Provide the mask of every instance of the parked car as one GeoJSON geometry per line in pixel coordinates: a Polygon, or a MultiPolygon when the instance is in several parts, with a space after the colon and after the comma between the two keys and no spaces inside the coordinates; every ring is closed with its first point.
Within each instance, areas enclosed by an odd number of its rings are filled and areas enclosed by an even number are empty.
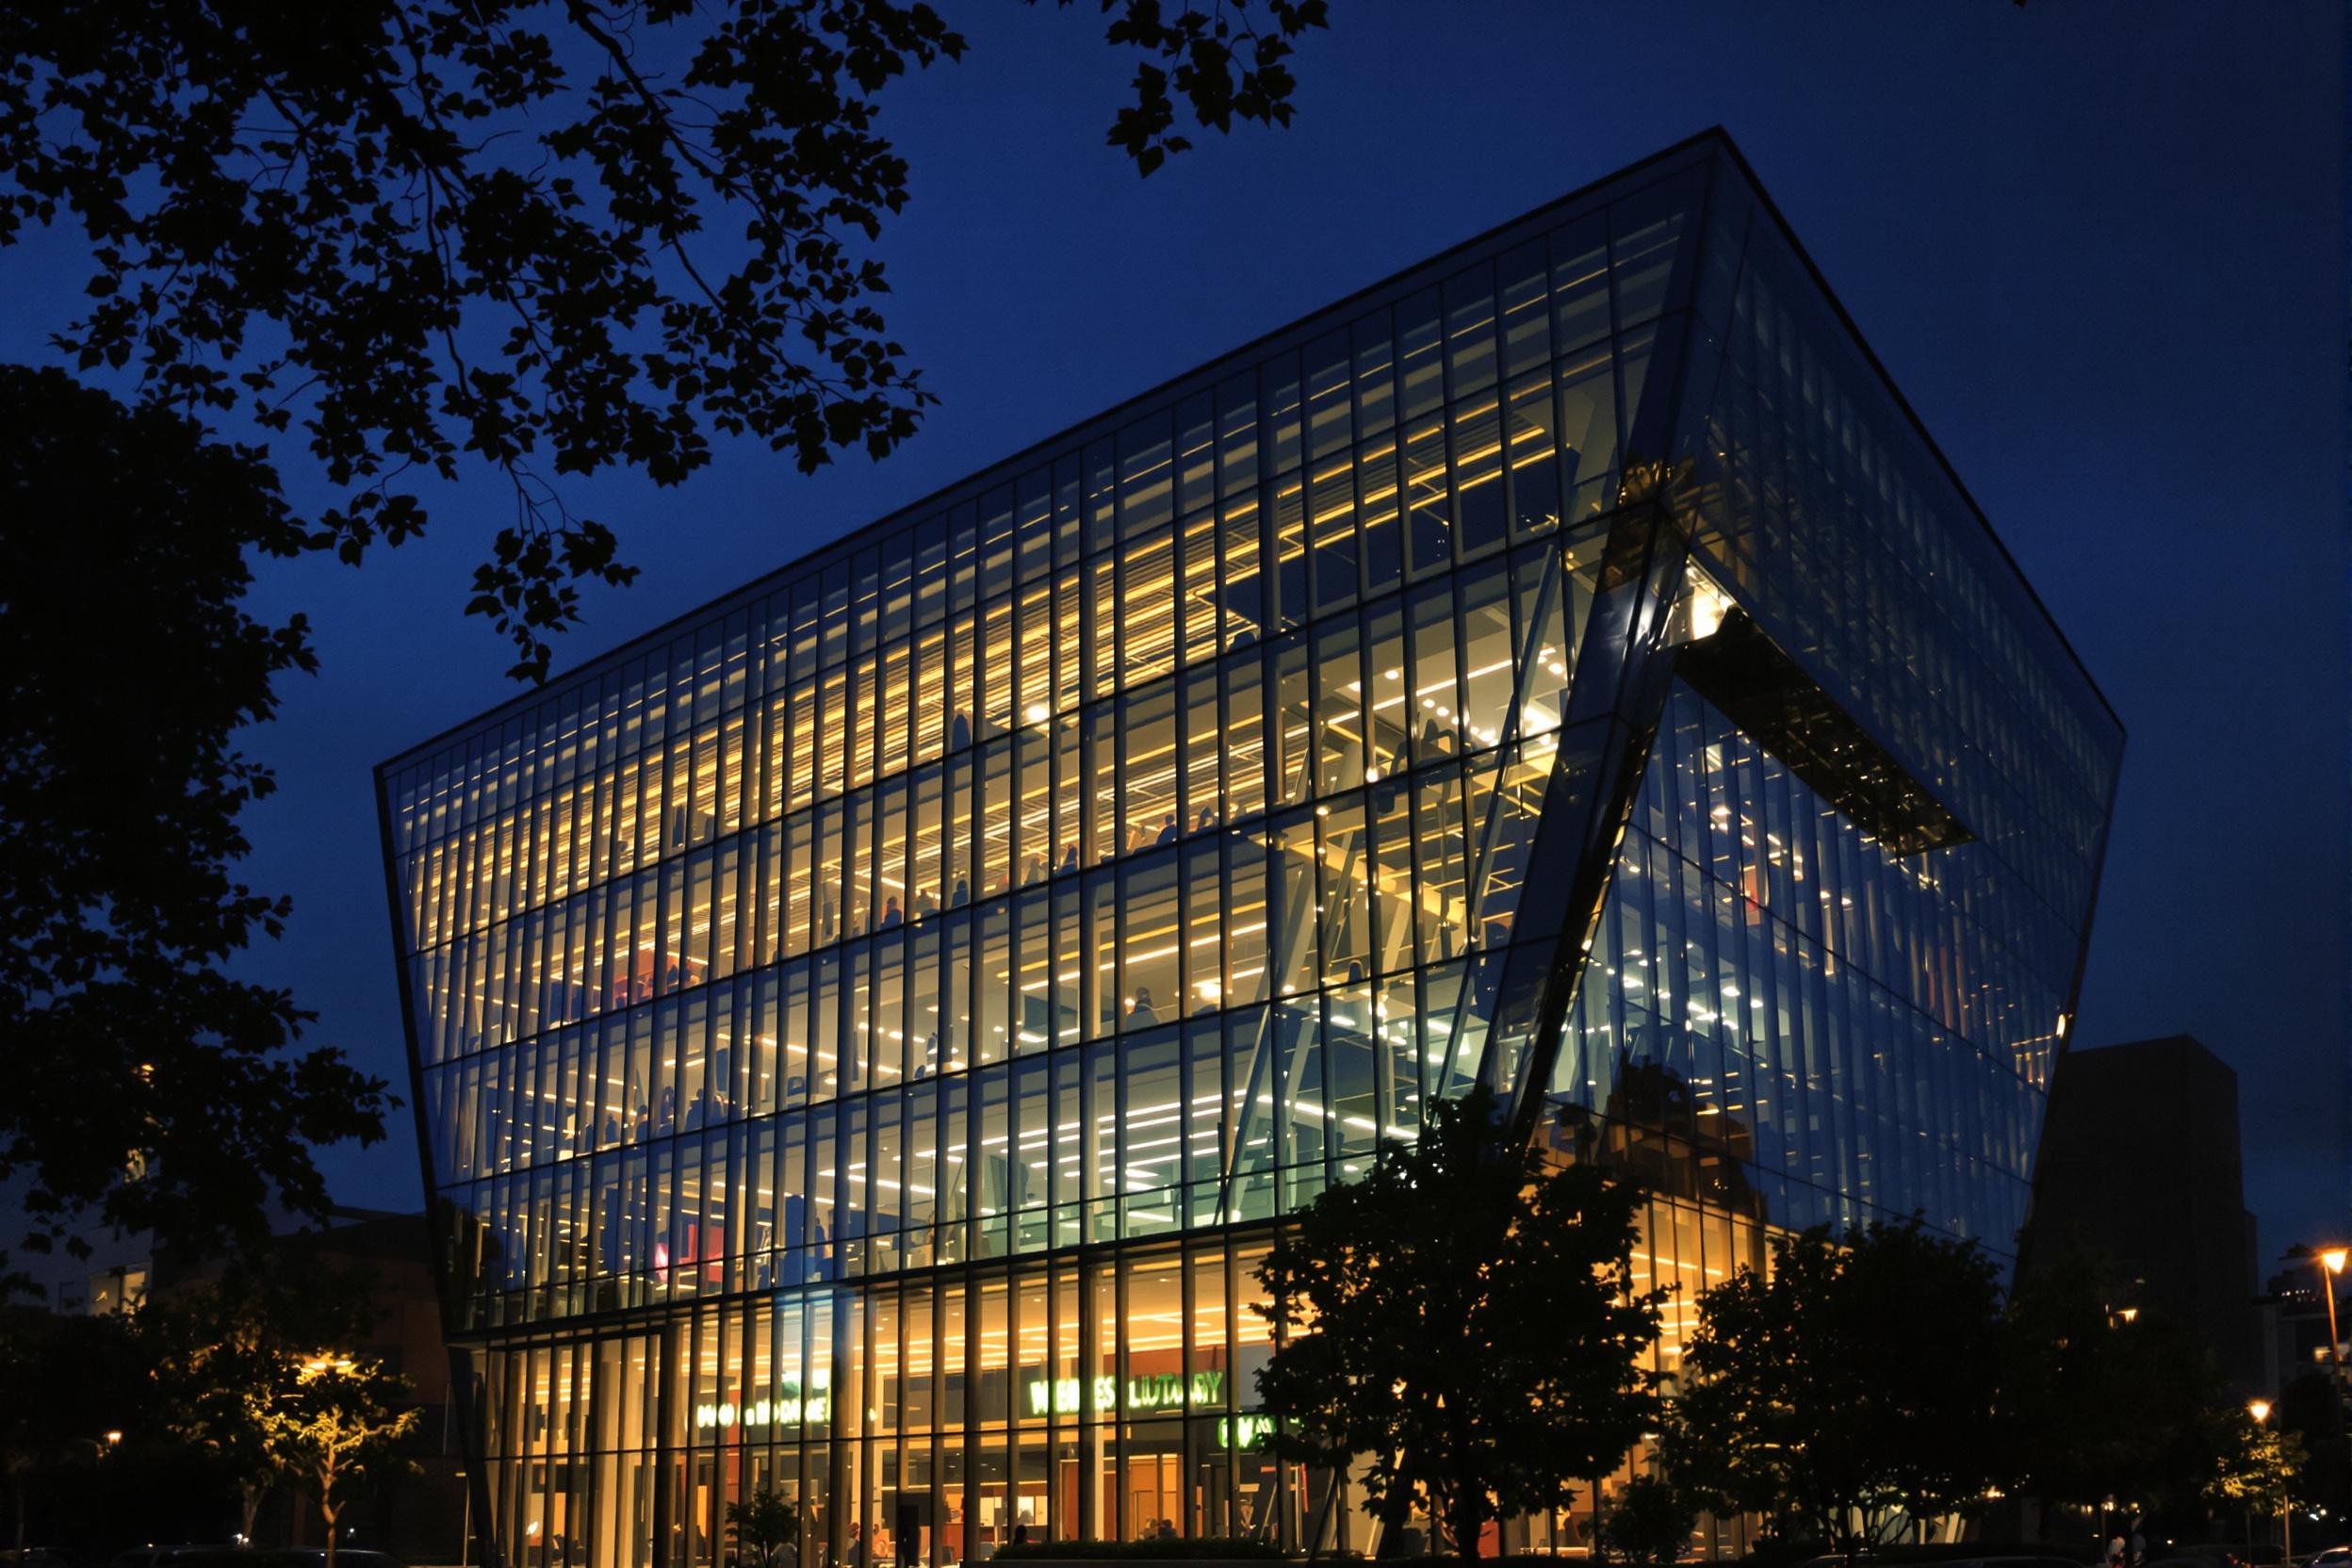
{"type": "Polygon", "coordinates": [[[117,1554],[107,1564],[107,1568],[176,1568],[205,1555],[231,1552],[237,1548],[224,1545],[206,1545],[182,1544],[129,1549],[117,1554]]]}
{"type": "Polygon", "coordinates": [[[2070,1559],[2052,1556],[2028,1555],[1998,1555],[1979,1558],[1960,1559],[1936,1563],[1933,1568],[2082,1568],[2082,1564],[2070,1559]]]}
{"type": "Polygon", "coordinates": [[[2297,1559],[2306,1568],[2352,1568],[2352,1545],[2340,1545],[2327,1548],[2305,1558],[2297,1559]]]}

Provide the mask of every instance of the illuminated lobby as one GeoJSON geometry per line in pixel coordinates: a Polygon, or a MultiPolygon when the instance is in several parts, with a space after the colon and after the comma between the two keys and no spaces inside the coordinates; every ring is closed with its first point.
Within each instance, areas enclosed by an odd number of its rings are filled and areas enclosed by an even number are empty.
{"type": "MultiPolygon", "coordinates": [[[[805,1563],[951,1564],[1022,1540],[1216,1536],[1369,1552],[1380,1544],[1345,1475],[1277,1462],[1253,1378],[1271,1351],[1252,1271],[1283,1217],[1416,1130],[1430,1101],[1493,1084],[1520,1135],[1647,1184],[1642,1268],[1679,1290],[1656,1355],[1671,1370],[1698,1291],[1760,1261],[1772,1230],[1908,1217],[2012,1252],[2050,1070],[2072,1012],[2123,736],[2114,713],[1727,139],[1714,134],[1668,150],[1124,403],[386,762],[377,773],[409,1041],[482,1550],[514,1568],[700,1568],[727,1561],[726,1505],[772,1485],[802,1505],[805,1563]]],[[[1583,1554],[1589,1498],[1571,1515],[1510,1520],[1490,1546],[1583,1554]]],[[[1744,1544],[1735,1520],[1706,1527],[1725,1556],[1744,1544]]]]}

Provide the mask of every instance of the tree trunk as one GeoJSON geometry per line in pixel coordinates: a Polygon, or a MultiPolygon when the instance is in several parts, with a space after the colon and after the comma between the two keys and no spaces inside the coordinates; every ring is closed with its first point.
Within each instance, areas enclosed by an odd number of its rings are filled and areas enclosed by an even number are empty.
{"type": "Polygon", "coordinates": [[[321,1488],[320,1511],[326,1533],[324,1568],[335,1568],[337,1544],[335,1523],[340,1507],[330,1502],[332,1482],[321,1488]]]}
{"type": "Polygon", "coordinates": [[[1385,1559],[1401,1555],[1402,1532],[1409,1527],[1411,1497],[1400,1484],[1388,1488],[1369,1511],[1381,1527],[1380,1544],[1376,1556],[1385,1559]]]}
{"type": "Polygon", "coordinates": [[[11,1470],[9,1486],[12,1505],[13,1555],[10,1561],[21,1565],[24,1560],[26,1527],[25,1514],[26,1495],[22,1471],[11,1470]]]}
{"type": "Polygon", "coordinates": [[[1479,1559],[1482,1520],[1478,1494],[1470,1483],[1464,1482],[1448,1523],[1449,1531],[1454,1535],[1455,1553],[1463,1562],[1476,1562],[1479,1559]]]}
{"type": "Polygon", "coordinates": [[[240,1486],[241,1544],[250,1546],[254,1544],[253,1535],[259,1510],[266,1498],[269,1488],[264,1484],[247,1483],[240,1486]]]}

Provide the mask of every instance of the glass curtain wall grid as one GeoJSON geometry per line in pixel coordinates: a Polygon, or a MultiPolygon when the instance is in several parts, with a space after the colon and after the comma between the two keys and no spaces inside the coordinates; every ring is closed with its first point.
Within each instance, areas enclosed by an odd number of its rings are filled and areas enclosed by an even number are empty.
{"type": "MultiPolygon", "coordinates": [[[[811,1549],[863,1567],[968,1560],[1012,1540],[1178,1533],[1366,1546],[1348,1478],[1276,1462],[1252,1377],[1271,1350],[1251,1271],[1283,1216],[1417,1128],[1429,1101],[1489,1080],[1561,1158],[1605,1160],[1651,1188],[1642,1267],[1681,1289],[1658,1356],[1671,1367],[1697,1290],[1761,1259],[1771,1229],[1910,1215],[2005,1253],[2021,1217],[2048,1071],[2070,1015],[2121,740],[2115,719],[1723,139],[1690,142],[1208,367],[380,769],[379,787],[419,1119],[490,1560],[535,1568],[720,1562],[726,1503],[772,1483],[803,1503],[811,1549]],[[1769,643],[1776,717],[1745,730],[1710,701],[1733,631],[1769,643]],[[1933,805],[1931,839],[1892,829],[1870,801],[1933,805]]],[[[1510,1544],[1576,1543],[1583,1517],[1512,1521],[1510,1544]]]]}

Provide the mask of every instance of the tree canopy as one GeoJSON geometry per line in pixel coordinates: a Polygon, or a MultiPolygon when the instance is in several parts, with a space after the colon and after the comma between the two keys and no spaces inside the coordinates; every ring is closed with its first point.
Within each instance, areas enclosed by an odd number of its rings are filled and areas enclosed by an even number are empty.
{"type": "Polygon", "coordinates": [[[368,1276],[306,1261],[295,1273],[274,1252],[258,1259],[235,1261],[212,1279],[173,1291],[141,1311],[139,1326],[171,1431],[204,1457],[238,1494],[241,1537],[252,1540],[260,1505],[283,1477],[286,1457],[277,1424],[280,1412],[320,1346],[360,1344],[376,1315],[376,1298],[368,1276]]]}
{"type": "MultiPolygon", "coordinates": [[[[575,621],[580,581],[625,582],[633,575],[610,527],[569,507],[556,481],[622,467],[674,484],[710,462],[713,433],[750,435],[812,470],[846,448],[881,457],[908,436],[931,398],[877,304],[890,288],[876,242],[907,198],[909,168],[884,133],[881,110],[894,79],[966,55],[966,39],[926,0],[784,5],[769,0],[364,0],[318,7],[162,0],[0,0],[0,247],[34,224],[72,224],[90,250],[87,313],[57,326],[57,342],[80,369],[133,376],[139,400],[207,416],[235,411],[292,440],[339,497],[292,536],[354,563],[378,540],[397,545],[429,521],[419,481],[454,478],[470,458],[507,477],[518,506],[476,574],[469,606],[514,642],[518,673],[545,675],[551,635],[575,621]]],[[[1291,119],[1295,41],[1325,21],[1326,0],[1100,0],[1108,43],[1136,58],[1132,91],[1105,133],[1146,174],[1190,143],[1186,131],[1291,119]]]]}
{"type": "Polygon", "coordinates": [[[381,1135],[386,1087],[326,1045],[295,1051],[305,1017],[286,991],[230,977],[223,967],[237,951],[281,929],[288,906],[237,880],[243,808],[274,789],[271,774],[237,749],[239,728],[274,711],[273,677],[311,665],[305,625],[263,626],[242,611],[253,554],[293,549],[299,532],[262,453],[205,438],[194,422],[163,406],[130,407],[57,371],[0,366],[0,729],[10,739],[0,750],[0,1024],[10,1090],[0,1098],[0,1177],[32,1174],[22,1210],[33,1249],[53,1247],[78,1210],[190,1247],[259,1239],[271,1192],[315,1211],[326,1199],[305,1145],[381,1135]]]}
{"type": "Polygon", "coordinates": [[[408,1381],[369,1356],[342,1355],[330,1350],[316,1352],[299,1364],[291,1387],[280,1387],[261,1416],[268,1446],[281,1471],[310,1493],[318,1509],[326,1543],[325,1568],[335,1568],[338,1518],[348,1497],[344,1487],[387,1458],[392,1445],[416,1429],[419,1412],[404,1404],[408,1381]]]}
{"type": "Polygon", "coordinates": [[[1974,1510],[2001,1472],[1999,1400],[2002,1362],[2001,1304],[1997,1272],[1974,1244],[1939,1238],[1917,1221],[1867,1227],[1840,1246],[1825,1226],[1775,1237],[1770,1275],[1745,1269],[1699,1297],[1699,1322],[1686,1345],[1666,1443],[1675,1476],[1721,1511],[1761,1513],[1790,1533],[1852,1546],[1880,1544],[1898,1520],[1974,1510]]]}
{"type": "MultiPolygon", "coordinates": [[[[352,564],[426,527],[430,486],[478,472],[512,487],[514,519],[488,540],[465,601],[512,642],[515,676],[542,679],[586,582],[625,583],[634,574],[612,530],[568,500],[568,484],[617,469],[675,485],[711,461],[714,436],[756,438],[810,470],[847,449],[882,457],[910,434],[932,397],[883,318],[885,222],[906,203],[909,172],[881,120],[893,81],[967,54],[950,17],[925,1],[368,0],[308,7],[201,0],[0,0],[0,254],[24,266],[30,234],[57,229],[88,257],[81,306],[50,325],[66,366],[0,371],[0,648],[8,660],[0,793],[0,1009],[12,1092],[0,1102],[0,1176],[31,1172],[34,1246],[51,1245],[81,1211],[177,1246],[254,1238],[268,1198],[316,1215],[325,1200],[307,1145],[380,1135],[389,1094],[331,1046],[297,1047],[305,1016],[287,993],[227,977],[236,953],[282,928],[287,903],[237,882],[241,808],[274,787],[234,737],[276,710],[275,678],[314,667],[305,622],[263,626],[239,611],[253,558],[327,551],[352,564]]],[[[1296,41],[1325,23],[1325,0],[1099,0],[1106,43],[1135,61],[1129,100],[1110,113],[1105,140],[1147,174],[1202,131],[1290,121],[1296,41]]]]}
{"type": "Polygon", "coordinates": [[[1568,1505],[1577,1481],[1612,1471],[1658,1412],[1642,1356],[1658,1336],[1662,1292],[1638,1290],[1631,1262],[1642,1195],[1595,1166],[1548,1167],[1543,1155],[1504,1135],[1493,1096],[1482,1087],[1467,1099],[1437,1102],[1416,1144],[1385,1143],[1362,1179],[1330,1187],[1300,1214],[1258,1270],[1282,1343],[1257,1378],[1258,1394],[1278,1423],[1273,1444],[1291,1458],[1332,1464],[1368,1455],[1364,1485],[1368,1507],[1397,1520],[1410,1503],[1442,1523],[1457,1556],[1475,1559],[1488,1521],[1568,1505]]]}
{"type": "Polygon", "coordinates": [[[2215,1507],[2268,1516],[2284,1511],[2295,1496],[2306,1457],[2301,1437],[2257,1423],[2246,1412],[2240,1412],[2223,1425],[2218,1436],[2216,1462],[2205,1490],[2205,1499],[2215,1507]]]}

